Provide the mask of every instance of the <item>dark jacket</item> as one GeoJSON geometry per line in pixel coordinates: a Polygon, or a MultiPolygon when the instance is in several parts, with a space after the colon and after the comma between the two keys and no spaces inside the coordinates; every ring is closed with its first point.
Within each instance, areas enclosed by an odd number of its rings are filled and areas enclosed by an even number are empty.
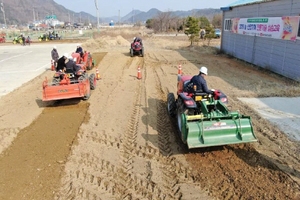
{"type": "Polygon", "coordinates": [[[53,49],[51,52],[51,56],[54,61],[56,61],[60,58],[59,57],[58,53],[56,49],[53,49]]]}
{"type": "Polygon", "coordinates": [[[68,73],[72,73],[70,72],[75,73],[80,69],[80,67],[76,65],[76,64],[73,60],[69,59],[68,60],[66,63],[66,72],[68,73]]]}
{"type": "Polygon", "coordinates": [[[76,52],[74,53],[83,53],[83,51],[82,46],[81,48],[80,46],[76,48],[76,52]]]}
{"type": "Polygon", "coordinates": [[[196,87],[197,92],[200,92],[210,94],[212,93],[212,91],[208,89],[206,81],[200,74],[198,75],[193,76],[193,79],[192,77],[191,82],[192,84],[191,85],[193,90],[193,86],[196,85],[197,89],[196,87]]]}
{"type": "Polygon", "coordinates": [[[138,37],[136,37],[134,41],[133,42],[133,43],[138,42],[142,45],[144,45],[142,43],[142,39],[138,37]]]}
{"type": "Polygon", "coordinates": [[[57,64],[57,71],[62,70],[66,67],[65,60],[64,56],[62,56],[62,57],[58,59],[57,64]]]}

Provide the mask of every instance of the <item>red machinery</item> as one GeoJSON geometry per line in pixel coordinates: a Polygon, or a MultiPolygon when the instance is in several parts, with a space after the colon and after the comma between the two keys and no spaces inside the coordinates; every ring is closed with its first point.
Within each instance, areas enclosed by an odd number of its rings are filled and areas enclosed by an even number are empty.
{"type": "Polygon", "coordinates": [[[43,85],[43,96],[42,100],[45,101],[58,100],[74,98],[82,98],[85,100],[89,99],[89,98],[91,94],[91,90],[94,90],[96,86],[96,78],[95,74],[91,74],[90,76],[83,70],[79,70],[76,74],[69,72],[63,73],[65,72],[56,72],[53,77],[53,79],[51,83],[48,82],[47,78],[44,80],[43,85]]]}
{"type": "Polygon", "coordinates": [[[71,55],[76,62],[77,65],[81,66],[81,69],[86,70],[91,70],[93,68],[94,64],[92,57],[92,54],[91,56],[90,52],[85,51],[81,57],[79,53],[72,53],[72,55],[71,55]]]}

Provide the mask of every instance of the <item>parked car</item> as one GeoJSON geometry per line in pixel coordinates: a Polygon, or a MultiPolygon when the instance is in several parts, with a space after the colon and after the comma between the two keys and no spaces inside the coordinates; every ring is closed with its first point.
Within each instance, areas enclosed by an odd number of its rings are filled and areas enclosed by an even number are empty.
{"type": "Polygon", "coordinates": [[[221,38],[221,30],[219,29],[215,29],[215,38],[221,38]]]}

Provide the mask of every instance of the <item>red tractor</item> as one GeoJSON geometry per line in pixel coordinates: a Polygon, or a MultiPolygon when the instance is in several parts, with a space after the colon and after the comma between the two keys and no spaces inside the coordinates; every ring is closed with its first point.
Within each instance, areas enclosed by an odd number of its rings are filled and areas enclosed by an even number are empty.
{"type": "Polygon", "coordinates": [[[75,73],[71,71],[61,72],[62,71],[55,72],[54,76],[53,77],[52,82],[48,82],[47,77],[43,83],[43,96],[42,100],[45,101],[60,100],[65,99],[78,98],[82,98],[85,100],[89,99],[89,98],[91,94],[91,90],[94,90],[96,87],[96,83],[97,83],[95,74],[88,75],[84,70],[80,70],[75,73]]]}
{"type": "Polygon", "coordinates": [[[134,55],[138,55],[144,57],[144,48],[141,40],[137,40],[131,43],[130,53],[130,56],[133,57],[134,55]]]}
{"type": "Polygon", "coordinates": [[[1,33],[0,36],[0,43],[5,43],[6,41],[5,36],[6,38],[6,34],[5,33],[1,33]]]}

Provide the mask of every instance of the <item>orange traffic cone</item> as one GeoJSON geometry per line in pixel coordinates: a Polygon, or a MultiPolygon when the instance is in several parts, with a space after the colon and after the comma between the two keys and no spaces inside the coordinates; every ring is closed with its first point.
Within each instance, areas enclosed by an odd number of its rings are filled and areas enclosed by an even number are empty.
{"type": "Polygon", "coordinates": [[[178,75],[182,75],[182,72],[181,63],[178,67],[178,75]]]}
{"type": "Polygon", "coordinates": [[[97,67],[96,70],[96,79],[99,80],[100,79],[100,75],[97,67]]]}
{"type": "Polygon", "coordinates": [[[137,79],[141,79],[142,77],[140,67],[138,66],[137,79]]]}
{"type": "Polygon", "coordinates": [[[55,70],[54,61],[55,60],[51,60],[51,70],[54,71],[55,70]]]}

